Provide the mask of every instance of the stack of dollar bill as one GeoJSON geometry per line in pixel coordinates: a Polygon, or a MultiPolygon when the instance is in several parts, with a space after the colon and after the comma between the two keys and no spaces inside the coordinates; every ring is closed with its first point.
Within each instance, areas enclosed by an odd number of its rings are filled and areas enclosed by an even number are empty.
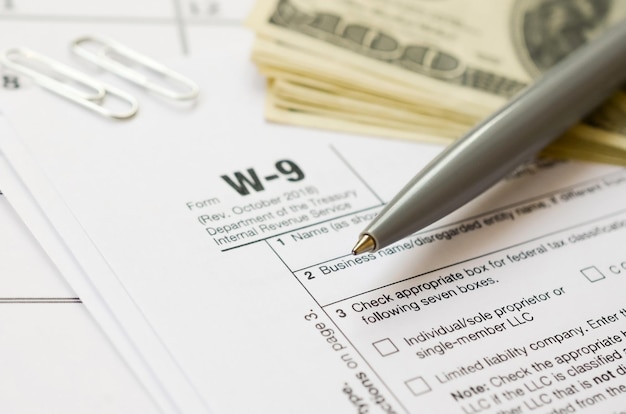
{"type": "MultiPolygon", "coordinates": [[[[496,110],[544,71],[581,45],[626,17],[626,0],[258,0],[247,24],[256,32],[253,60],[268,80],[267,118],[272,121],[373,135],[445,143],[459,137],[480,120],[496,110]]],[[[619,91],[585,120],[572,128],[545,150],[546,155],[626,165],[626,89],[619,91]]]]}

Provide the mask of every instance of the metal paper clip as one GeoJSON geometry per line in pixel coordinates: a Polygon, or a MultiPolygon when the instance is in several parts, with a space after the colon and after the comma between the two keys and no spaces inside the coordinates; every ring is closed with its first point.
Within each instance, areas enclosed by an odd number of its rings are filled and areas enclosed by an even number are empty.
{"type": "Polygon", "coordinates": [[[0,56],[0,63],[7,68],[31,78],[38,84],[44,88],[106,117],[117,119],[126,119],[135,115],[138,109],[138,102],[134,97],[116,88],[101,83],[75,69],[26,48],[15,48],[4,51],[0,56]],[[126,102],[129,108],[126,112],[115,112],[104,106],[103,102],[109,95],[126,102]]]}
{"type": "Polygon", "coordinates": [[[113,73],[165,97],[175,100],[188,100],[195,99],[200,91],[196,83],[184,76],[170,69],[164,65],[119,43],[109,39],[98,38],[93,36],[85,36],[75,40],[72,44],[72,51],[79,56],[113,73]],[[165,87],[132,68],[131,65],[138,66],[148,72],[153,73],[159,77],[162,83],[178,83],[185,91],[179,91],[165,87]]]}

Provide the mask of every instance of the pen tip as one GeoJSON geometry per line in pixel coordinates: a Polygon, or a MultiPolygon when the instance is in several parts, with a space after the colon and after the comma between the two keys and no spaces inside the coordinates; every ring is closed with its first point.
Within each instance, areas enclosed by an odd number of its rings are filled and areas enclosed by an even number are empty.
{"type": "Polygon", "coordinates": [[[360,236],[358,241],[352,250],[352,255],[358,255],[363,253],[368,252],[374,251],[376,246],[375,241],[369,234],[364,234],[360,236]]]}

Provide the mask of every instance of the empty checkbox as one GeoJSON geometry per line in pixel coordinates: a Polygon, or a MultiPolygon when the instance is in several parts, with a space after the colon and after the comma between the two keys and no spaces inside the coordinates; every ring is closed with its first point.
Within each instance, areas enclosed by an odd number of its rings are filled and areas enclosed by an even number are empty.
{"type": "Polygon", "coordinates": [[[372,344],[383,357],[399,352],[399,349],[395,345],[389,338],[386,338],[375,342],[372,344]]]}
{"type": "Polygon", "coordinates": [[[415,396],[419,396],[431,391],[431,389],[427,382],[421,377],[415,377],[404,382],[407,386],[415,396]]]}
{"type": "Polygon", "coordinates": [[[591,266],[580,270],[581,273],[591,282],[595,282],[597,281],[605,278],[604,274],[601,273],[595,266],[591,266]]]}

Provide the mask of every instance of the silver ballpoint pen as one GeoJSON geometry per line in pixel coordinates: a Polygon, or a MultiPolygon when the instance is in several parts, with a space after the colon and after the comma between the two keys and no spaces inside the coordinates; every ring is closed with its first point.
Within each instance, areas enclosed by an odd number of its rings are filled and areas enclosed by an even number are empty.
{"type": "Polygon", "coordinates": [[[363,231],[352,251],[355,255],[380,249],[416,232],[454,211],[489,188],[521,164],[532,159],[543,148],[590,112],[626,81],[626,20],[616,24],[603,35],[581,47],[550,69],[497,112],[483,121],[437,156],[398,193],[363,231]]]}

